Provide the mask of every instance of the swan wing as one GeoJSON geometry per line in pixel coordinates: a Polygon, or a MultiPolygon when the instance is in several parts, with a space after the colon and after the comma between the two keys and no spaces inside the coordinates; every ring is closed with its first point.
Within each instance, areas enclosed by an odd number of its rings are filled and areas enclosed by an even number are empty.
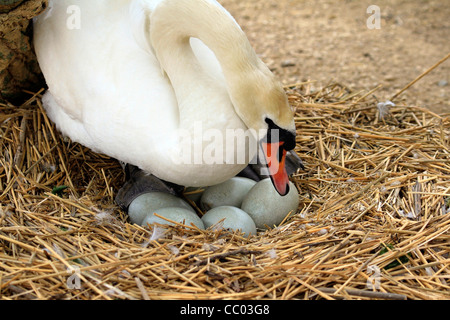
{"type": "MultiPolygon", "coordinates": [[[[129,0],[116,1],[98,0],[94,1],[86,0],[73,1],[65,0],[51,1],[50,13],[42,15],[35,20],[35,48],[41,68],[45,76],[51,97],[45,106],[49,115],[63,133],[87,146],[119,158],[119,153],[127,154],[128,150],[120,150],[113,152],[119,144],[130,145],[129,140],[133,140],[134,149],[143,148],[148,150],[148,145],[160,138],[154,135],[159,132],[163,133],[176,128],[179,118],[177,103],[171,85],[167,78],[161,71],[159,63],[148,46],[143,42],[144,36],[138,33],[138,24],[131,23],[134,19],[129,0]],[[74,137],[71,133],[80,131],[71,129],[80,126],[84,127],[91,140],[74,137]],[[76,18],[77,11],[69,11],[70,6],[79,7],[80,25],[70,25],[70,20],[76,18]],[[136,137],[136,132],[141,132],[140,137],[136,137]]],[[[145,28],[140,28],[142,34],[145,28]]]]}

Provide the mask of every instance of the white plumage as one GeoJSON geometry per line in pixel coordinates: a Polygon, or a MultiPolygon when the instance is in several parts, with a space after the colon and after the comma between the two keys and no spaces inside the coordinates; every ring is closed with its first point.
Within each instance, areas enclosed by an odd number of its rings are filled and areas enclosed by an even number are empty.
{"type": "Polygon", "coordinates": [[[282,128],[294,133],[293,118],[282,87],[256,55],[244,34],[230,14],[214,0],[50,0],[50,8],[34,20],[35,48],[39,63],[49,88],[42,100],[49,117],[66,136],[90,148],[136,166],[162,179],[185,186],[204,186],[216,184],[232,177],[242,170],[254,155],[251,150],[234,148],[234,154],[247,152],[245,163],[235,163],[229,154],[224,154],[223,163],[191,163],[196,159],[203,159],[206,151],[223,146],[224,151],[227,142],[201,136],[203,143],[199,147],[195,130],[201,128],[203,133],[209,130],[226,137],[226,130],[252,130],[263,133],[269,127],[264,119],[268,118],[282,128]],[[79,24],[68,24],[68,20],[78,19],[79,24]],[[186,160],[186,150],[191,152],[190,162],[186,160]],[[76,6],[79,10],[69,11],[68,6],[76,6]]]}

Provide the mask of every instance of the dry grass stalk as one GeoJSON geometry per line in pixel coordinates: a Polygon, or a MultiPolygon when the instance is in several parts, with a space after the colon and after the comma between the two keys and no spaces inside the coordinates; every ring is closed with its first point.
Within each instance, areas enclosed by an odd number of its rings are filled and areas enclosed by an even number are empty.
{"type": "Polygon", "coordinates": [[[290,101],[296,110],[297,150],[305,162],[306,171],[299,171],[292,179],[300,191],[301,201],[297,214],[292,214],[279,226],[249,238],[223,231],[201,231],[195,228],[171,227],[157,240],[151,240],[153,230],[132,225],[113,202],[113,196],[121,186],[124,178],[120,165],[114,160],[91,151],[62,137],[43,113],[39,94],[35,95],[24,105],[16,108],[0,104],[0,299],[341,299],[450,299],[450,120],[448,115],[438,116],[422,108],[399,104],[380,117],[372,93],[354,93],[336,83],[313,93],[308,82],[287,88],[290,101]]]}

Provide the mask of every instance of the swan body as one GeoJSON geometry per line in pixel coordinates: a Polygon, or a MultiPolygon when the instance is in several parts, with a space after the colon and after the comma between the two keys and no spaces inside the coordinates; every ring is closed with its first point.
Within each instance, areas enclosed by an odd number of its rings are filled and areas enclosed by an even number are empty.
{"type": "Polygon", "coordinates": [[[43,101],[47,114],[61,132],[76,141],[96,151],[137,166],[161,179],[184,186],[209,186],[225,181],[241,171],[255,155],[255,151],[246,145],[240,146],[226,138],[229,132],[251,132],[251,138],[258,142],[263,140],[271,126],[282,130],[276,146],[293,149],[295,134],[293,116],[282,88],[268,69],[255,54],[243,32],[231,15],[215,0],[58,0],[49,2],[49,9],[34,20],[34,41],[37,57],[48,86],[43,101]],[[207,161],[205,154],[213,155],[214,161],[207,161]],[[237,162],[237,155],[246,155],[237,162]]]}

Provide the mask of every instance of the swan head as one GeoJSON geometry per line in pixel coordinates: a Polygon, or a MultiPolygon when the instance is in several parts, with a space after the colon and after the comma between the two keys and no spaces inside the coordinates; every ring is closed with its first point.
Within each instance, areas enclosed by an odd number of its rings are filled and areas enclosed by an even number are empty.
{"type": "Polygon", "coordinates": [[[285,166],[286,152],[295,148],[295,139],[296,135],[293,112],[290,106],[285,92],[282,86],[268,68],[260,61],[259,68],[254,69],[250,74],[241,73],[239,79],[230,90],[231,99],[238,115],[246,125],[250,129],[257,134],[257,138],[263,151],[270,177],[275,188],[280,195],[286,195],[289,191],[289,181],[285,166]]]}
{"type": "MultiPolygon", "coordinates": [[[[216,0],[165,0],[157,1],[158,5],[151,10],[150,25],[150,41],[162,68],[172,80],[180,77],[179,61],[187,62],[188,67],[197,66],[198,61],[190,45],[190,38],[196,38],[209,48],[220,66],[220,70],[223,74],[227,91],[235,112],[261,145],[273,185],[280,195],[286,195],[289,191],[289,181],[285,166],[285,160],[286,152],[295,148],[295,127],[293,113],[289,105],[285,91],[268,67],[259,59],[243,31],[229,13],[216,0]]],[[[185,70],[186,66],[180,68],[185,70]]]]}

